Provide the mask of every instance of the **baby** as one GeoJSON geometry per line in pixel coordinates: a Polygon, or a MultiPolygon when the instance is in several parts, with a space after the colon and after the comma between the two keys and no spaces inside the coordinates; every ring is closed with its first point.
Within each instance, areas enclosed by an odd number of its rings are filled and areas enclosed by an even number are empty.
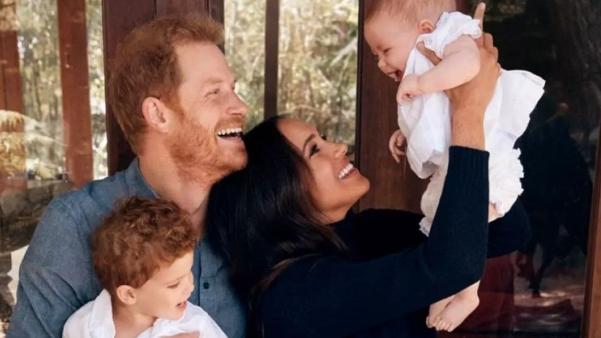
{"type": "MultiPolygon", "coordinates": [[[[379,70],[400,83],[397,95],[399,129],[390,137],[389,148],[397,163],[402,153],[401,146],[406,142],[406,156],[413,171],[421,178],[431,178],[421,201],[421,206],[424,216],[420,223],[422,232],[428,234],[441,194],[448,163],[448,149],[450,145],[450,110],[448,98],[443,91],[460,85],[472,79],[480,70],[480,54],[475,39],[481,37],[480,21],[455,11],[455,0],[372,0],[366,5],[365,38],[373,53],[377,56],[379,70]],[[435,66],[415,48],[418,43],[423,43],[426,48],[432,51],[442,60],[435,66]]],[[[487,149],[490,153],[489,166],[490,196],[489,221],[503,216],[511,207],[522,190],[520,179],[523,175],[523,169],[519,160],[520,151],[514,148],[515,141],[526,130],[530,114],[543,93],[544,80],[533,74],[523,71],[502,71],[492,99],[485,113],[484,128],[487,149]]],[[[431,305],[426,324],[439,330],[452,331],[478,306],[477,290],[479,282],[455,295],[431,305]]]]}
{"type": "Polygon", "coordinates": [[[104,220],[92,237],[92,253],[95,270],[104,289],[95,300],[89,302],[72,315],[64,325],[63,338],[166,337],[186,333],[198,333],[204,338],[226,338],[225,334],[207,313],[199,307],[187,302],[194,288],[194,282],[191,270],[198,233],[189,222],[188,215],[173,203],[161,200],[132,197],[126,200],[104,220]]]}

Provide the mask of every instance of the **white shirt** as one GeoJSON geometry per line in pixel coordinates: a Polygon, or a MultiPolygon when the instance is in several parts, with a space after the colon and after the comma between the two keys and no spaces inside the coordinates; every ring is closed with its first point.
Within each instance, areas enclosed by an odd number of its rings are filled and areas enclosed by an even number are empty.
{"type": "MultiPolygon", "coordinates": [[[[89,302],[73,314],[67,321],[63,330],[63,338],[114,338],[116,333],[113,318],[113,314],[111,302],[111,297],[107,290],[103,290],[95,300],[89,302]]],[[[137,338],[154,338],[170,336],[182,333],[188,333],[198,331],[202,338],[228,338],[225,334],[215,322],[203,309],[188,302],[183,317],[177,320],[157,319],[152,326],[141,333],[137,338]]]]}
{"type": "MultiPolygon", "coordinates": [[[[529,72],[516,70],[510,71],[503,70],[499,79],[492,99],[487,108],[484,118],[484,127],[486,147],[490,154],[489,166],[490,202],[494,205],[498,215],[502,216],[509,210],[522,190],[520,179],[523,175],[523,169],[519,160],[520,151],[512,148],[517,139],[525,130],[528,124],[530,115],[544,91],[544,80],[529,72]]],[[[430,182],[422,198],[421,207],[425,215],[421,223],[423,232],[427,234],[436,210],[441,193],[447,166],[448,150],[451,142],[450,107],[448,97],[442,92],[435,92],[416,97],[410,102],[398,106],[398,124],[407,140],[407,159],[413,171],[421,178],[431,177],[430,182]]],[[[479,21],[458,12],[442,13],[433,32],[419,36],[417,42],[424,42],[425,47],[435,52],[438,57],[443,58],[446,46],[464,35],[477,39],[481,34],[479,21]]],[[[408,58],[404,76],[411,74],[421,75],[435,66],[414,47],[408,58]]]]}

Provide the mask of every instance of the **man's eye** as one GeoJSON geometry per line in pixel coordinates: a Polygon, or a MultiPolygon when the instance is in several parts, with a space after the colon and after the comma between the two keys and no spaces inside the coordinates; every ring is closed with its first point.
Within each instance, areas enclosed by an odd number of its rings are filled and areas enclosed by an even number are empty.
{"type": "Polygon", "coordinates": [[[327,141],[327,135],[325,134],[321,134],[320,136],[322,139],[327,141]]]}
{"type": "Polygon", "coordinates": [[[313,156],[314,155],[320,151],[320,149],[316,146],[318,145],[312,145],[310,149],[309,157],[313,156]]]}
{"type": "Polygon", "coordinates": [[[220,90],[218,87],[217,89],[211,90],[208,94],[207,92],[207,96],[214,95],[215,95],[219,94],[220,90]]]}

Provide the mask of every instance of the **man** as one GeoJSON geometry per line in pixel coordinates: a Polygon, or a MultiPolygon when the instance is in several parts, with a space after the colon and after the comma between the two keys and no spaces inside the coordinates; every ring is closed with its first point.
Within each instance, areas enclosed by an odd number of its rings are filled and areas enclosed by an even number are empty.
{"type": "MultiPolygon", "coordinates": [[[[234,92],[235,79],[218,47],[222,40],[223,28],[207,17],[188,16],[181,18],[162,18],[139,27],[127,36],[115,58],[109,85],[109,99],[118,122],[138,158],[127,169],[103,180],[93,182],[79,190],[64,195],[51,202],[37,228],[21,266],[17,302],[8,333],[8,338],[41,337],[60,337],[65,320],[80,307],[97,296],[101,288],[93,269],[88,238],[118,200],[129,196],[158,197],[171,200],[189,212],[192,222],[202,230],[208,195],[212,185],[230,172],[243,168],[246,163],[246,152],[240,136],[248,108],[234,92]]],[[[201,305],[217,322],[229,337],[244,337],[245,311],[232,290],[223,261],[204,240],[196,247],[193,270],[196,284],[190,302],[201,305]]]]}

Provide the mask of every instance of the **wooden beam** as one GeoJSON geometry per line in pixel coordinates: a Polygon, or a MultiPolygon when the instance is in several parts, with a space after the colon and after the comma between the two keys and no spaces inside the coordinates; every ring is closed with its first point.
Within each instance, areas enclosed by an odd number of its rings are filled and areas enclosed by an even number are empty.
{"type": "Polygon", "coordinates": [[[589,228],[587,256],[586,283],[586,291],[584,308],[584,312],[582,320],[582,337],[591,338],[601,338],[601,144],[597,143],[597,157],[593,199],[591,210],[591,220],[589,228]]]}
{"type": "Polygon", "coordinates": [[[65,146],[65,164],[69,180],[78,188],[93,179],[93,162],[90,96],[89,88],[87,42],[86,15],[85,0],[72,0],[70,1],[58,1],[58,20],[61,81],[63,116],[63,130],[65,146]]]}
{"type": "Polygon", "coordinates": [[[456,2],[456,4],[457,10],[462,12],[468,14],[472,15],[474,13],[470,13],[471,6],[470,5],[468,0],[455,0],[456,2]]]}
{"type": "Polygon", "coordinates": [[[0,32],[0,43],[1,47],[0,56],[0,69],[2,82],[0,85],[2,89],[0,103],[0,109],[4,109],[23,113],[23,103],[18,49],[17,34],[16,30],[4,30],[0,32]]]}
{"type": "Polygon", "coordinates": [[[278,93],[278,74],[279,64],[278,60],[279,46],[279,24],[280,0],[267,0],[266,4],[265,57],[264,112],[264,117],[266,118],[277,115],[278,93]]]}
{"type": "MultiPolygon", "coordinates": [[[[183,14],[192,11],[196,11],[209,14],[219,22],[223,23],[223,0],[130,0],[126,1],[120,0],[103,0],[103,25],[106,81],[107,85],[110,74],[110,64],[120,41],[134,28],[157,17],[174,14],[183,14]]],[[[110,106],[107,105],[107,114],[106,121],[108,144],[108,160],[109,174],[125,169],[134,157],[133,153],[117,123],[110,106]]]]}
{"type": "Polygon", "coordinates": [[[156,0],[156,16],[158,17],[167,15],[184,14],[192,12],[208,13],[208,0],[156,0]]]}
{"type": "MultiPolygon", "coordinates": [[[[103,24],[104,46],[105,72],[105,82],[108,86],[110,76],[111,66],[111,61],[114,56],[119,43],[125,36],[129,32],[135,27],[152,19],[155,15],[155,5],[154,0],[130,0],[126,1],[118,0],[103,0],[103,24]]],[[[107,103],[106,112],[106,127],[108,144],[107,148],[108,166],[109,174],[111,175],[118,171],[126,168],[134,157],[134,155],[119,126],[113,114],[112,108],[107,103]]]]}
{"type": "Polygon", "coordinates": [[[401,164],[396,164],[390,155],[388,149],[388,140],[393,131],[398,129],[396,113],[397,107],[395,98],[398,84],[389,79],[378,69],[377,64],[371,56],[368,46],[363,37],[364,5],[371,0],[359,1],[359,31],[361,35],[359,40],[358,59],[357,102],[356,133],[357,161],[361,172],[372,182],[372,186],[367,195],[360,200],[358,209],[376,208],[395,208],[419,212],[419,199],[426,185],[414,175],[404,159],[401,164]]]}

